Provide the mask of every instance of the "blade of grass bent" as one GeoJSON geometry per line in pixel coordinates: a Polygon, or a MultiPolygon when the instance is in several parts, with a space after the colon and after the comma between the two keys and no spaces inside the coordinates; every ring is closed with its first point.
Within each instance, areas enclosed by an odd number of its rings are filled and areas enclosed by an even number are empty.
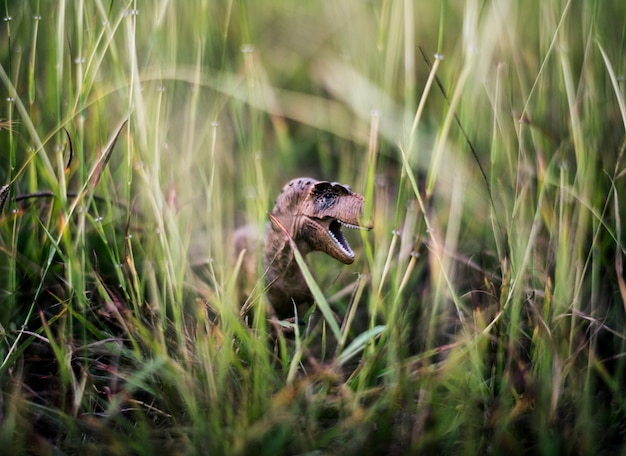
{"type": "Polygon", "coordinates": [[[344,364],[363,350],[368,343],[378,337],[385,329],[387,325],[378,325],[358,335],[342,352],[337,359],[337,365],[340,366],[344,364]]]}

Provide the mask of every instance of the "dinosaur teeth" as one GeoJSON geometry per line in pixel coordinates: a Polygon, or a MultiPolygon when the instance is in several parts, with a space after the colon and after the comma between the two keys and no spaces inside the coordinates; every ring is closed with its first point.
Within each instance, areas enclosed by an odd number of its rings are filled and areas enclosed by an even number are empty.
{"type": "Polygon", "coordinates": [[[371,230],[371,226],[364,226],[355,224],[351,224],[340,220],[337,220],[341,225],[347,228],[355,230],[362,230],[367,231],[371,230]]]}
{"type": "Polygon", "coordinates": [[[350,228],[355,225],[345,224],[338,220],[334,220],[329,224],[328,232],[330,236],[336,244],[338,246],[339,246],[344,253],[351,258],[355,256],[355,255],[346,239],[341,231],[341,227],[342,225],[350,228]]]}
{"type": "Polygon", "coordinates": [[[340,220],[337,221],[344,227],[355,230],[361,229],[361,227],[357,225],[347,223],[340,220]]]}
{"type": "Polygon", "coordinates": [[[334,233],[330,231],[329,232],[329,233],[331,237],[334,241],[341,249],[344,253],[350,257],[354,257],[355,255],[354,253],[347,242],[343,236],[342,234],[341,239],[340,241],[334,233]]]}

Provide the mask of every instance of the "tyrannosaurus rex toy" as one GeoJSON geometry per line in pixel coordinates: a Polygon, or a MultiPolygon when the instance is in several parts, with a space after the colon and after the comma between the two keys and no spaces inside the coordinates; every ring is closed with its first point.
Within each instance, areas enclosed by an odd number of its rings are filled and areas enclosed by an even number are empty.
{"type": "MultiPolygon", "coordinates": [[[[284,186],[276,200],[271,216],[271,220],[265,236],[263,260],[267,290],[267,295],[276,315],[280,319],[294,316],[294,305],[305,309],[312,304],[313,298],[294,256],[289,237],[293,240],[303,257],[314,251],[320,251],[345,264],[351,264],[356,256],[341,231],[341,226],[353,229],[366,228],[361,225],[360,219],[363,209],[363,196],[352,191],[350,187],[342,184],[303,177],[291,180],[284,186]]],[[[245,228],[238,231],[235,236],[235,245],[238,253],[250,243],[244,238],[250,236],[245,228]]]]}

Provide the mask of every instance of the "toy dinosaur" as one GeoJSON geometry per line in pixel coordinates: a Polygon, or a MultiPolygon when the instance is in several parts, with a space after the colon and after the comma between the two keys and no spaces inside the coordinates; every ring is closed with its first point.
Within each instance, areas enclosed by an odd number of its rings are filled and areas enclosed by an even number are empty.
{"type": "MultiPolygon", "coordinates": [[[[351,264],[356,256],[341,231],[341,227],[356,229],[370,229],[361,225],[360,220],[363,208],[363,196],[353,192],[350,187],[342,184],[302,177],[290,181],[284,186],[276,200],[264,241],[264,264],[267,295],[277,317],[282,319],[294,316],[294,305],[305,309],[312,304],[313,298],[295,258],[289,239],[292,239],[303,257],[314,251],[320,251],[345,264],[351,264]]],[[[250,229],[245,227],[238,230],[235,236],[235,245],[238,252],[250,245],[250,229]]],[[[251,255],[252,265],[249,260],[244,266],[244,276],[254,272],[254,259],[251,255]]]]}

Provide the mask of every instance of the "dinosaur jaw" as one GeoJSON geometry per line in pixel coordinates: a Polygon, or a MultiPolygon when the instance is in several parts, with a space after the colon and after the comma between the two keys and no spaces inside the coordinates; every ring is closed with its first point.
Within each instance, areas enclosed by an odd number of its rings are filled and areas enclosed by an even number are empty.
{"type": "Polygon", "coordinates": [[[354,262],[355,254],[340,228],[345,227],[351,229],[360,229],[361,226],[345,222],[339,219],[331,218],[318,219],[314,218],[308,218],[303,227],[303,231],[307,233],[306,239],[310,251],[321,251],[335,259],[345,264],[350,264],[354,262]]]}
{"type": "Polygon", "coordinates": [[[336,258],[339,260],[347,264],[352,263],[354,260],[355,255],[343,233],[341,230],[342,226],[353,229],[354,228],[358,228],[348,224],[344,224],[339,220],[332,220],[329,224],[327,231],[335,246],[339,248],[342,254],[344,254],[345,258],[336,258]],[[350,261],[346,261],[347,258],[350,261]]]}

